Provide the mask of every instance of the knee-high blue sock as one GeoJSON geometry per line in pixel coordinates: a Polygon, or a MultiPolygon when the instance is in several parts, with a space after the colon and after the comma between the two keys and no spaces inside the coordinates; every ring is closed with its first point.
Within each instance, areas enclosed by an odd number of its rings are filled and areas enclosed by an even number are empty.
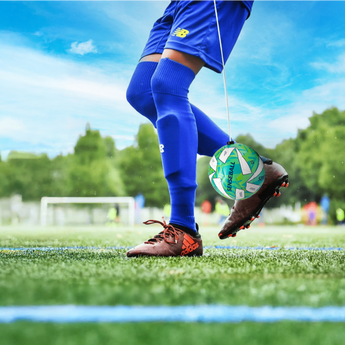
{"type": "Polygon", "coordinates": [[[197,185],[196,180],[196,166],[198,139],[196,121],[188,100],[188,89],[195,77],[194,72],[189,68],[181,64],[169,59],[161,59],[157,68],[151,80],[152,92],[158,115],[157,126],[162,158],[164,173],[168,183],[171,201],[171,214],[170,223],[184,226],[196,231],[196,227],[194,214],[195,194],[197,185]]]}
{"type": "Polygon", "coordinates": [[[157,66],[157,62],[143,61],[138,64],[134,72],[129,85],[127,89],[126,97],[128,102],[141,114],[149,119],[156,128],[157,114],[156,107],[153,100],[151,88],[151,79],[154,72],[157,66]]]}
{"type": "MultiPolygon", "coordinates": [[[[148,61],[144,61],[139,63],[133,75],[127,90],[127,100],[138,112],[149,119],[156,128],[157,112],[153,99],[151,87],[151,78],[155,71],[158,64],[157,62],[148,61]]],[[[218,149],[226,144],[228,140],[228,135],[223,131],[205,114],[195,106],[191,104],[191,109],[195,117],[198,131],[198,154],[201,155],[212,156],[218,149]]]]}

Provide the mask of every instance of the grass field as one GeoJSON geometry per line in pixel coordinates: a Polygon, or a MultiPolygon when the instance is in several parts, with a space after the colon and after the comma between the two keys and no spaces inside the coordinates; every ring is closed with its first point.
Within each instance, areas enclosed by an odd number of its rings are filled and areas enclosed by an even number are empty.
{"type": "MultiPolygon", "coordinates": [[[[281,248],[274,250],[233,249],[206,249],[203,258],[125,258],[126,249],[106,249],[115,246],[130,246],[140,243],[159,231],[159,226],[149,226],[130,229],[124,228],[30,228],[24,229],[0,227],[0,247],[55,247],[84,246],[98,248],[45,251],[22,251],[0,250],[0,306],[49,305],[188,305],[211,304],[260,306],[345,306],[345,251],[289,250],[289,247],[345,247],[345,227],[255,227],[251,230],[241,231],[235,239],[221,241],[217,239],[218,228],[208,228],[202,231],[205,246],[224,245],[244,247],[268,246],[281,248]]],[[[135,344],[227,344],[231,342],[249,344],[288,344],[292,343],[311,344],[342,344],[345,338],[345,325],[334,323],[306,323],[298,322],[222,324],[143,323],[137,324],[45,324],[25,322],[17,322],[10,324],[0,324],[0,344],[94,344],[98,343],[135,344]]]]}

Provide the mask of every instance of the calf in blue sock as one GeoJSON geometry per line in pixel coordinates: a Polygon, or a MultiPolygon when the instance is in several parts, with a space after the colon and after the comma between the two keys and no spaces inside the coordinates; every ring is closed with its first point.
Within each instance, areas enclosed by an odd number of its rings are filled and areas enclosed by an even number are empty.
{"type": "Polygon", "coordinates": [[[170,194],[172,211],[170,219],[170,223],[183,226],[196,231],[194,212],[195,191],[197,186],[196,179],[196,166],[198,139],[196,121],[188,100],[188,90],[190,85],[194,79],[195,75],[191,69],[175,61],[166,58],[161,60],[151,80],[151,84],[152,92],[158,115],[157,127],[161,151],[164,174],[167,180],[170,194]]]}

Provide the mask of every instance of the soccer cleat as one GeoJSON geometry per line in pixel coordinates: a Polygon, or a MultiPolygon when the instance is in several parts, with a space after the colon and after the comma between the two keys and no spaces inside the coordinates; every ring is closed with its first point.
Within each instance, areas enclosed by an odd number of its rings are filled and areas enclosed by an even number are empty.
{"type": "Polygon", "coordinates": [[[289,184],[288,179],[288,174],[282,166],[269,159],[263,159],[265,170],[265,180],[258,192],[247,199],[237,200],[234,205],[229,216],[224,223],[218,235],[220,239],[224,239],[232,235],[232,238],[239,231],[245,228],[248,228],[253,220],[260,217],[260,212],[269,199],[274,196],[278,197],[281,195],[280,190],[281,186],[287,188],[289,184]]]}
{"type": "Polygon", "coordinates": [[[199,232],[195,233],[188,233],[170,224],[166,224],[164,220],[162,222],[155,220],[149,220],[143,223],[147,225],[157,223],[163,226],[164,230],[147,241],[131,249],[127,253],[127,257],[152,256],[161,256],[165,257],[174,256],[202,256],[203,252],[202,240],[199,232]]]}

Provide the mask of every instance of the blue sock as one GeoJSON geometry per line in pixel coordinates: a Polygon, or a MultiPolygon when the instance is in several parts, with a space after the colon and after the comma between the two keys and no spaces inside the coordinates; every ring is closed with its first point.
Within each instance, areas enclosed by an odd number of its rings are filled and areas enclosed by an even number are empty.
{"type": "Polygon", "coordinates": [[[156,108],[153,100],[151,88],[151,79],[154,72],[157,66],[157,62],[145,61],[139,63],[136,68],[134,72],[129,85],[127,89],[126,97],[128,102],[141,114],[148,118],[156,128],[157,113],[156,108]]]}
{"type": "MultiPolygon", "coordinates": [[[[127,100],[138,112],[149,119],[156,128],[157,112],[153,99],[151,87],[151,78],[155,71],[158,64],[157,62],[148,61],[144,61],[139,63],[133,75],[127,91],[127,100]]],[[[198,154],[201,155],[212,156],[218,149],[227,144],[229,139],[228,135],[222,130],[205,114],[198,108],[191,104],[191,109],[195,117],[198,133],[198,154]]]]}
{"type": "Polygon", "coordinates": [[[188,89],[195,77],[194,72],[189,68],[172,60],[166,59],[161,59],[151,81],[152,92],[158,115],[157,126],[162,158],[164,174],[167,180],[171,199],[171,212],[170,223],[184,226],[196,231],[196,227],[194,214],[195,194],[197,185],[196,180],[196,165],[198,142],[198,135],[195,117],[191,109],[188,98],[188,89]]]}

